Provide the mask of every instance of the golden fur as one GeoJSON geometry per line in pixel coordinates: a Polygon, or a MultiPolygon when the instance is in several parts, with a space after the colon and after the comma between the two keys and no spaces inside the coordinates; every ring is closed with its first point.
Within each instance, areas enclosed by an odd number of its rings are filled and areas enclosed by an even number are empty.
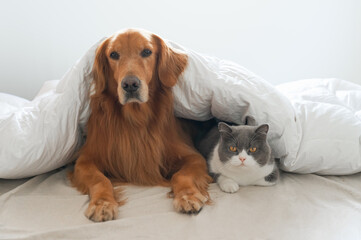
{"type": "Polygon", "coordinates": [[[121,182],[142,185],[155,185],[172,186],[173,205],[178,212],[198,212],[209,199],[207,188],[211,179],[208,175],[205,160],[193,147],[189,136],[173,113],[173,97],[171,87],[175,85],[179,76],[185,68],[187,63],[187,56],[170,48],[160,37],[143,31],[127,30],[115,34],[107,39],[98,47],[93,68],[94,80],[94,93],[91,97],[90,106],[92,111],[87,125],[88,133],[86,142],[80,151],[74,170],[70,175],[71,182],[81,192],[90,196],[90,202],[85,214],[89,218],[95,221],[104,221],[117,218],[118,205],[110,178],[121,182]],[[128,76],[135,76],[140,79],[139,98],[127,102],[124,91],[121,86],[122,80],[128,76]],[[149,57],[142,57],[140,54],[144,48],[153,51],[149,57]],[[108,56],[115,51],[119,53],[119,59],[115,60],[108,56]]]}

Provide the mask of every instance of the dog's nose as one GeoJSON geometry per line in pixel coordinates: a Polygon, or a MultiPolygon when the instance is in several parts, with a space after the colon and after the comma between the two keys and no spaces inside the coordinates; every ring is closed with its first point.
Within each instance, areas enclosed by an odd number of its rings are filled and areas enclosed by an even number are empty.
{"type": "Polygon", "coordinates": [[[140,85],[140,80],[135,76],[128,76],[123,79],[121,84],[123,89],[127,92],[130,93],[136,92],[138,89],[140,85]]]}

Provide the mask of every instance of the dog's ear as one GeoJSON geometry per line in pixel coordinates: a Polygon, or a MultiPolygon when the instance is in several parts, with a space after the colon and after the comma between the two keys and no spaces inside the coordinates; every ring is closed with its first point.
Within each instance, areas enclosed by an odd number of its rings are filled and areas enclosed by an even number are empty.
{"type": "Polygon", "coordinates": [[[107,57],[106,54],[106,49],[108,45],[109,39],[106,39],[99,45],[96,51],[96,54],[94,63],[92,71],[93,72],[94,86],[95,95],[99,95],[103,93],[107,87],[107,82],[106,82],[109,75],[109,70],[110,70],[107,57]]]}
{"type": "Polygon", "coordinates": [[[179,52],[171,48],[157,35],[152,35],[158,46],[158,59],[157,66],[158,76],[162,84],[167,87],[171,87],[175,85],[179,76],[184,70],[187,64],[187,55],[179,52]]]}

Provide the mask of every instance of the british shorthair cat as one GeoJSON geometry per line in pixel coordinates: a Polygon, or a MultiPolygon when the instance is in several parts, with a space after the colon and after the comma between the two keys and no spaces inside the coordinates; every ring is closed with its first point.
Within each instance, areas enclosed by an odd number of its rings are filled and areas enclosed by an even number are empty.
{"type": "Polygon", "coordinates": [[[254,185],[269,186],[275,184],[279,177],[279,171],[275,160],[272,154],[271,149],[267,141],[267,135],[269,128],[268,124],[256,125],[254,117],[246,116],[246,125],[231,126],[223,122],[212,128],[200,142],[198,148],[200,152],[207,160],[210,174],[219,185],[222,191],[229,193],[233,193],[239,190],[239,186],[254,185]]]}

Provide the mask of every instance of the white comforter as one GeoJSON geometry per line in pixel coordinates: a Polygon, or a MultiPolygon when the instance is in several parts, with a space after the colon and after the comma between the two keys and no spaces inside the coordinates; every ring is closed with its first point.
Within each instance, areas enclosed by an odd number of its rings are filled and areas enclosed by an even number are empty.
{"type": "MultiPolygon", "coordinates": [[[[303,173],[336,174],[349,174],[361,171],[361,86],[336,79],[315,79],[285,84],[277,88],[240,66],[234,63],[202,55],[170,42],[171,46],[187,53],[189,58],[188,66],[174,88],[175,104],[175,112],[177,116],[199,120],[206,120],[214,116],[222,120],[232,121],[236,123],[243,123],[246,115],[253,115],[259,123],[266,123],[270,124],[269,141],[276,156],[281,158],[282,168],[287,171],[303,173]]],[[[91,70],[97,43],[85,55],[60,81],[47,83],[34,100],[29,101],[2,93],[0,99],[0,178],[19,178],[37,175],[57,168],[73,160],[73,155],[82,143],[84,128],[90,112],[88,95],[92,79],[91,70]]]]}

